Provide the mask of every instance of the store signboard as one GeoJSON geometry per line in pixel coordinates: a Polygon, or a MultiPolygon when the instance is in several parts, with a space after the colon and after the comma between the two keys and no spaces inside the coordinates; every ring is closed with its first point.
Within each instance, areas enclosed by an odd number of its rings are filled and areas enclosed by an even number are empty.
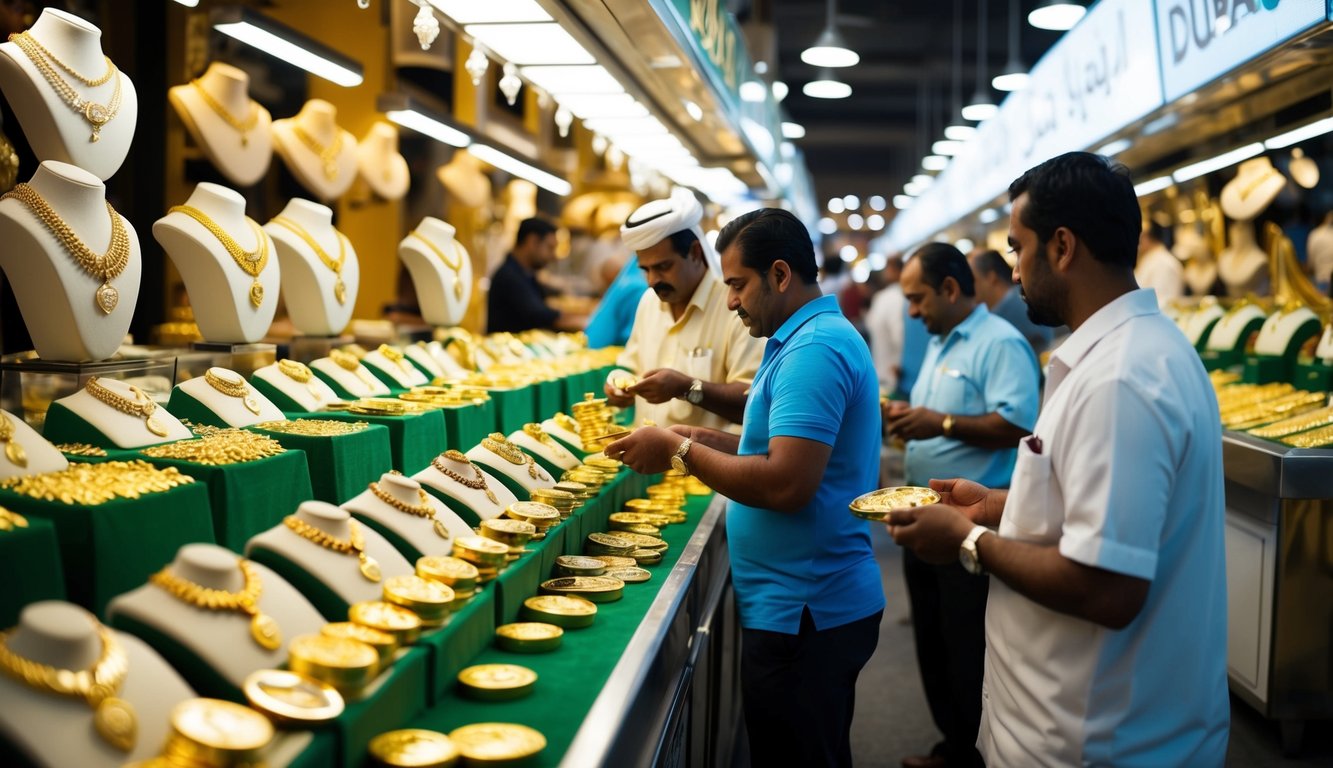
{"type": "Polygon", "coordinates": [[[1234,70],[1256,56],[1269,50],[1324,20],[1329,15],[1325,0],[1156,0],[1156,20],[1162,79],[1167,100],[1173,101],[1234,70]]]}

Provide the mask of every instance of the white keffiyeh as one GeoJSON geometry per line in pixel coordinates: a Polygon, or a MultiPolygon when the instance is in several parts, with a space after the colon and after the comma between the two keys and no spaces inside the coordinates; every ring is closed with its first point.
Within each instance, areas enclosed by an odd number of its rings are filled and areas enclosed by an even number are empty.
{"type": "Polygon", "coordinates": [[[676,187],[670,198],[648,202],[633,212],[620,230],[622,242],[635,252],[654,246],[677,232],[691,230],[699,240],[706,263],[716,278],[721,279],[720,259],[706,238],[700,225],[703,215],[703,208],[692,192],[684,188],[676,187]]]}

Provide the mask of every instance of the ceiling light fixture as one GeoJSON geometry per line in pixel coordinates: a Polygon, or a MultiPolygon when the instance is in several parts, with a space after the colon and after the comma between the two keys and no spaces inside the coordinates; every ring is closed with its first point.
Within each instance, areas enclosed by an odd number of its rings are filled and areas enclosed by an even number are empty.
{"type": "Polygon", "coordinates": [[[907,210],[912,206],[915,201],[912,197],[905,195],[895,195],[892,202],[894,207],[899,210],[907,210]]]}
{"type": "Polygon", "coordinates": [[[755,80],[747,80],[740,85],[739,94],[742,101],[756,103],[764,101],[767,95],[767,89],[762,82],[755,80]]]}
{"type": "Polygon", "coordinates": [[[923,158],[921,165],[924,170],[939,172],[945,170],[949,163],[948,157],[938,154],[931,154],[923,158]]]}
{"type": "Polygon", "coordinates": [[[1086,13],[1086,8],[1081,4],[1067,0],[1043,0],[1036,8],[1028,14],[1028,22],[1034,27],[1041,29],[1056,31],[1065,31],[1070,29],[1078,23],[1086,13]]]}
{"type": "Polygon", "coordinates": [[[932,152],[937,155],[941,155],[951,157],[961,153],[964,145],[963,142],[952,140],[941,140],[932,143],[932,152]]]}
{"type": "Polygon", "coordinates": [[[363,70],[359,63],[264,15],[239,6],[231,6],[213,10],[211,18],[212,26],[219,32],[242,42],[277,59],[298,67],[341,86],[350,87],[363,83],[363,70]]]}
{"type": "Polygon", "coordinates": [[[704,114],[703,109],[695,102],[688,100],[684,100],[683,102],[686,112],[694,121],[699,122],[703,120],[704,114]]]}
{"type": "Polygon", "coordinates": [[[872,211],[883,212],[887,206],[887,200],[881,195],[873,195],[868,198],[868,204],[872,211]]]}
{"type": "Polygon", "coordinates": [[[986,77],[988,32],[987,21],[987,2],[978,2],[977,34],[976,87],[970,103],[962,108],[961,114],[965,119],[980,122],[991,118],[998,112],[998,108],[990,96],[986,77]]]}
{"type": "Polygon", "coordinates": [[[829,200],[826,207],[829,212],[835,214],[841,214],[846,210],[841,197],[834,197],[829,200]]]}
{"type": "Polygon", "coordinates": [[[1027,68],[1021,60],[1020,29],[1020,10],[1018,0],[1010,0],[1009,5],[1008,36],[1008,59],[1001,73],[992,79],[991,84],[997,90],[1008,92],[1021,90],[1026,87],[1030,79],[1027,68]]]}
{"type": "Polygon", "coordinates": [[[1126,150],[1132,146],[1132,141],[1127,138],[1121,138],[1109,142],[1096,150],[1094,153],[1108,157],[1113,157],[1126,150]]]}
{"type": "MultiPolygon", "coordinates": [[[[946,139],[957,141],[967,141],[973,138],[978,130],[972,125],[951,125],[944,128],[944,134],[946,139]]],[[[964,114],[966,114],[966,109],[963,110],[964,114]]]]}
{"type": "Polygon", "coordinates": [[[471,24],[464,26],[465,33],[501,59],[521,66],[534,65],[565,65],[596,64],[595,58],[559,24],[552,22],[542,23],[471,24]]]}
{"type": "Polygon", "coordinates": [[[528,66],[520,68],[520,74],[533,85],[557,97],[567,94],[616,94],[625,92],[623,86],[601,65],[555,65],[553,66],[528,66]]]}
{"type": "Polygon", "coordinates": [[[1212,158],[1187,165],[1175,171],[1172,175],[1176,182],[1181,183],[1231,166],[1258,155],[1264,151],[1264,145],[1258,142],[1235,149],[1212,158]]]}
{"type": "Polygon", "coordinates": [[[1174,182],[1171,176],[1167,175],[1143,182],[1134,186],[1134,191],[1137,197],[1142,197],[1167,188],[1173,185],[1174,182]]]}
{"type": "Polygon", "coordinates": [[[408,97],[399,93],[387,93],[379,96],[376,105],[377,110],[384,113],[390,121],[453,147],[462,148],[469,146],[471,138],[468,134],[446,123],[444,118],[431,112],[408,97]]]}
{"type": "Polygon", "coordinates": [[[1333,131],[1333,117],[1329,117],[1296,129],[1275,136],[1265,141],[1264,146],[1270,150],[1283,148],[1333,131]]]}
{"type": "Polygon", "coordinates": [[[849,97],[852,92],[851,86],[836,79],[829,70],[821,70],[818,79],[808,82],[803,86],[802,91],[807,97],[826,99],[840,99],[849,97]]]}
{"type": "Polygon", "coordinates": [[[826,68],[850,67],[859,63],[859,55],[851,49],[836,28],[836,0],[828,0],[826,26],[813,45],[801,52],[800,59],[811,66],[826,68]]]}
{"type": "Polygon", "coordinates": [[[784,121],[781,125],[782,134],[785,139],[793,140],[797,140],[805,137],[806,133],[804,126],[796,122],[784,121]]]}
{"type": "Polygon", "coordinates": [[[771,84],[771,89],[773,97],[776,102],[780,103],[785,99],[789,92],[789,87],[784,81],[776,80],[771,84]]]}
{"type": "Polygon", "coordinates": [[[472,144],[466,149],[472,155],[496,168],[525,179],[559,196],[566,196],[572,191],[572,187],[568,181],[516,158],[494,147],[483,144],[472,144]]]}
{"type": "Polygon", "coordinates": [[[475,0],[427,0],[430,4],[459,25],[482,23],[552,22],[552,17],[543,10],[537,0],[488,0],[482,3],[475,0]]]}

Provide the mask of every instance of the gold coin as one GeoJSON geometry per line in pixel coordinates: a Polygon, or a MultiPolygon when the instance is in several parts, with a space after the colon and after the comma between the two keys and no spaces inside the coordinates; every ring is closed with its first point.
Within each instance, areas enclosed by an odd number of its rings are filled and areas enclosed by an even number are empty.
{"type": "Polygon", "coordinates": [[[274,735],[272,723],[262,715],[246,706],[218,699],[196,698],[186,700],[176,705],[171,711],[170,722],[173,731],[188,740],[211,750],[223,751],[226,758],[241,758],[235,762],[239,763],[247,757],[255,757],[259,751],[270,743],[274,735]]]}
{"type": "Polygon", "coordinates": [[[642,549],[637,549],[631,552],[632,558],[640,565],[656,565],[662,562],[663,558],[662,552],[658,550],[642,549]]]}
{"type": "Polygon", "coordinates": [[[554,624],[567,629],[591,626],[597,612],[597,606],[584,598],[571,595],[541,595],[528,598],[523,603],[525,612],[530,620],[554,624]]]}
{"type": "Polygon", "coordinates": [[[917,486],[901,486],[884,488],[859,496],[850,503],[849,507],[853,515],[864,519],[883,522],[891,510],[923,506],[938,503],[941,499],[940,495],[930,488],[917,486]]]}
{"type": "Polygon", "coordinates": [[[593,555],[589,558],[605,563],[608,568],[635,567],[637,562],[633,557],[625,556],[601,555],[593,555]]]}
{"type": "Polygon", "coordinates": [[[534,671],[522,666],[510,664],[484,664],[465,668],[458,673],[457,679],[461,691],[473,698],[490,701],[509,700],[523,697],[531,693],[538,677],[534,671]]]}
{"type": "Polygon", "coordinates": [[[400,644],[412,644],[420,634],[422,622],[419,616],[407,609],[384,601],[367,601],[354,604],[349,608],[349,618],[352,622],[388,633],[396,638],[400,644]]]}
{"type": "Polygon", "coordinates": [[[465,760],[481,762],[517,761],[536,755],[546,747],[546,738],[539,732],[524,725],[505,723],[477,723],[455,729],[450,735],[465,760]]]}
{"type": "Polygon", "coordinates": [[[457,591],[459,587],[469,588],[474,585],[478,575],[478,570],[475,565],[459,558],[450,556],[427,556],[418,559],[416,563],[416,571],[418,575],[448,584],[457,591]]]}
{"type": "Polygon", "coordinates": [[[615,535],[594,532],[587,535],[587,547],[592,554],[610,554],[625,555],[635,547],[635,542],[615,535]]]}
{"type": "Polygon", "coordinates": [[[368,749],[373,758],[381,764],[398,768],[445,768],[458,763],[459,751],[451,739],[443,733],[421,729],[400,729],[379,734],[370,741],[368,749]]]}
{"type": "Polygon", "coordinates": [[[556,557],[555,568],[561,575],[576,576],[599,576],[605,572],[607,565],[600,560],[591,557],[572,555],[566,555],[556,557]]]}
{"type": "Polygon", "coordinates": [[[330,721],[340,715],[345,707],[344,699],[333,687],[314,679],[286,670],[267,669],[253,672],[243,682],[243,692],[253,708],[281,722],[317,723],[330,721]]]}
{"type": "Polygon", "coordinates": [[[620,568],[607,569],[606,576],[618,579],[626,583],[642,583],[651,580],[651,573],[643,568],[635,567],[620,567],[620,568]]]}
{"type": "Polygon", "coordinates": [[[604,576],[575,576],[551,579],[541,583],[540,589],[543,593],[564,595],[571,594],[580,596],[596,603],[617,601],[623,596],[624,581],[604,576]]]}
{"type": "Polygon", "coordinates": [[[540,622],[516,622],[500,626],[496,630],[497,636],[515,640],[534,641],[545,641],[562,637],[564,631],[559,627],[551,624],[540,622]]]}
{"type": "Polygon", "coordinates": [[[617,537],[630,542],[635,549],[649,549],[665,551],[669,547],[668,543],[663,540],[659,537],[634,532],[624,531],[620,531],[613,535],[617,537]]]}
{"type": "Polygon", "coordinates": [[[607,518],[613,531],[619,529],[623,530],[624,526],[644,524],[651,524],[650,514],[638,512],[626,512],[622,511],[613,513],[607,518]]]}
{"type": "Polygon", "coordinates": [[[381,669],[392,662],[393,655],[398,646],[398,639],[393,635],[384,631],[353,622],[346,622],[334,622],[326,624],[321,628],[320,633],[327,636],[353,639],[367,644],[376,649],[379,656],[381,669]]]}
{"type": "Polygon", "coordinates": [[[515,502],[506,509],[505,514],[511,518],[528,522],[541,527],[549,527],[556,524],[560,521],[560,514],[558,508],[545,503],[534,501],[515,502]]]}

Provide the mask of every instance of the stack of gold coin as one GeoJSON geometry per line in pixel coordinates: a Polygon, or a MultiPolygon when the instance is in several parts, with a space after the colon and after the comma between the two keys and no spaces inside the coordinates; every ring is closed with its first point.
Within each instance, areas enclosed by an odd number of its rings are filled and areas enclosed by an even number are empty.
{"type": "Polygon", "coordinates": [[[661,564],[663,557],[663,552],[660,550],[642,548],[631,551],[630,555],[636,562],[639,566],[649,566],[661,564]]]}
{"type": "Polygon", "coordinates": [[[406,608],[419,616],[424,627],[441,627],[448,619],[456,596],[451,588],[439,582],[414,575],[400,575],[385,579],[383,586],[384,601],[406,608]]]}
{"type": "Polygon", "coordinates": [[[583,466],[606,474],[613,479],[621,470],[624,466],[622,462],[616,459],[609,458],[602,454],[590,456],[584,460],[583,466]]]}
{"type": "Polygon", "coordinates": [[[568,518],[574,509],[582,504],[571,491],[555,488],[542,488],[531,491],[530,501],[550,506],[556,509],[561,520],[568,518]]]}
{"type": "Polygon", "coordinates": [[[619,567],[615,568],[608,568],[605,575],[609,577],[618,579],[627,584],[648,582],[651,578],[651,573],[640,567],[619,567]]]}
{"type": "Polygon", "coordinates": [[[383,601],[367,601],[353,604],[349,609],[349,618],[353,623],[381,631],[394,637],[400,646],[410,645],[418,639],[422,625],[420,617],[408,609],[383,601]]]}
{"type": "Polygon", "coordinates": [[[537,653],[553,651],[561,645],[564,631],[556,625],[540,622],[518,622],[502,625],[496,629],[496,640],[499,647],[504,650],[517,653],[537,653]]]}
{"type": "Polygon", "coordinates": [[[482,521],[479,529],[482,536],[506,545],[509,549],[508,559],[511,563],[524,553],[526,544],[537,535],[537,527],[525,521],[508,518],[494,518],[482,521]]]}
{"type": "Polygon", "coordinates": [[[578,509],[588,500],[594,496],[594,490],[586,485],[575,481],[562,479],[553,486],[554,490],[567,492],[574,496],[574,509],[578,509]]]}
{"type": "Polygon", "coordinates": [[[635,549],[646,549],[665,552],[669,547],[668,543],[659,537],[651,535],[627,531],[619,531],[614,534],[616,537],[631,543],[635,549]]]}
{"type": "Polygon", "coordinates": [[[637,561],[631,556],[593,555],[589,559],[597,560],[605,564],[608,570],[613,569],[631,567],[636,567],[637,561]]]}
{"type": "Polygon", "coordinates": [[[264,714],[275,722],[309,726],[333,720],[345,710],[344,698],[330,685],[294,672],[285,670],[266,669],[256,671],[247,676],[242,686],[244,695],[252,708],[264,714]]]}
{"type": "Polygon", "coordinates": [[[596,603],[612,602],[622,599],[624,583],[618,579],[605,576],[576,576],[572,577],[560,577],[542,582],[539,589],[544,595],[575,595],[596,603]]]}
{"type": "Polygon", "coordinates": [[[628,556],[633,549],[637,548],[634,542],[624,538],[609,534],[593,532],[588,534],[585,546],[585,552],[590,555],[605,555],[628,556]]]}
{"type": "Polygon", "coordinates": [[[352,621],[328,623],[321,628],[321,635],[350,639],[362,642],[376,649],[379,659],[379,665],[381,669],[387,668],[393,661],[394,654],[398,647],[398,639],[392,634],[353,622],[352,621]]]}
{"type": "Polygon", "coordinates": [[[521,698],[530,694],[533,690],[538,676],[534,671],[523,666],[511,664],[482,664],[465,668],[458,673],[457,678],[460,692],[471,698],[486,701],[505,701],[521,698]]]}
{"type": "Polygon", "coordinates": [[[679,508],[683,506],[686,500],[686,494],[682,483],[673,485],[661,483],[649,486],[646,490],[646,495],[649,500],[661,502],[668,508],[679,508]]]}
{"type": "Polygon", "coordinates": [[[613,423],[613,413],[604,398],[597,398],[591,393],[586,393],[583,401],[572,405],[571,410],[577,423],[577,429],[584,452],[589,453],[600,450],[604,446],[598,444],[609,431],[621,431],[613,423]]]}
{"type": "Polygon", "coordinates": [[[581,597],[573,595],[539,595],[525,599],[523,606],[523,613],[526,619],[530,621],[553,624],[564,629],[576,629],[591,626],[597,612],[596,605],[581,597]]]}
{"type": "Polygon", "coordinates": [[[478,581],[482,584],[494,579],[503,568],[507,567],[509,562],[510,546],[482,536],[464,536],[454,540],[453,555],[474,565],[478,571],[478,581]]]}
{"type": "Polygon", "coordinates": [[[409,403],[394,399],[370,398],[362,398],[351,404],[348,409],[352,413],[367,415],[403,415],[409,413],[409,403]]]}
{"type": "Polygon", "coordinates": [[[621,529],[616,532],[633,533],[657,538],[661,538],[661,529],[655,525],[644,523],[642,524],[631,525],[621,529]]]}
{"type": "Polygon", "coordinates": [[[455,594],[455,602],[452,609],[456,610],[474,596],[478,587],[479,570],[475,565],[459,558],[451,556],[427,556],[418,559],[416,566],[417,575],[440,582],[451,587],[455,594]]]}
{"type": "Polygon", "coordinates": [[[375,764],[389,768],[450,768],[458,763],[460,755],[459,750],[448,736],[442,733],[421,729],[401,729],[380,734],[373,738],[368,745],[368,750],[375,764]]]}
{"type": "Polygon", "coordinates": [[[537,538],[544,538],[547,531],[559,524],[563,518],[557,508],[551,505],[536,501],[520,502],[509,505],[504,512],[505,516],[512,519],[526,522],[535,526],[539,535],[537,538]]]}
{"type": "Polygon", "coordinates": [[[576,469],[564,472],[561,477],[561,481],[572,481],[577,482],[586,486],[595,494],[606,483],[606,479],[601,473],[581,467],[576,469]]]}
{"type": "Polygon", "coordinates": [[[265,762],[265,753],[274,736],[273,723],[258,712],[240,704],[216,699],[194,698],[180,702],[171,711],[168,739],[162,753],[161,764],[172,766],[228,766],[261,765],[265,762]]]}
{"type": "Polygon", "coordinates": [[[625,511],[640,513],[650,513],[661,514],[667,508],[663,502],[649,499],[635,498],[624,502],[623,507],[625,511]]]}
{"type": "Polygon", "coordinates": [[[656,528],[654,522],[661,519],[665,516],[654,513],[622,511],[611,514],[608,519],[608,526],[611,531],[631,531],[636,527],[645,525],[656,528]]]}
{"type": "Polygon", "coordinates": [[[321,635],[303,635],[293,639],[289,645],[288,667],[293,671],[332,686],[345,696],[354,696],[373,680],[377,672],[379,655],[373,647],[355,640],[321,635]]]}
{"type": "Polygon", "coordinates": [[[540,753],[546,747],[546,738],[539,732],[524,725],[505,723],[479,723],[460,727],[451,732],[450,737],[461,753],[467,765],[487,765],[516,764],[540,753]]]}
{"type": "Polygon", "coordinates": [[[607,568],[607,564],[595,558],[575,555],[558,556],[555,563],[555,573],[560,576],[599,576],[604,574],[607,568]]]}

